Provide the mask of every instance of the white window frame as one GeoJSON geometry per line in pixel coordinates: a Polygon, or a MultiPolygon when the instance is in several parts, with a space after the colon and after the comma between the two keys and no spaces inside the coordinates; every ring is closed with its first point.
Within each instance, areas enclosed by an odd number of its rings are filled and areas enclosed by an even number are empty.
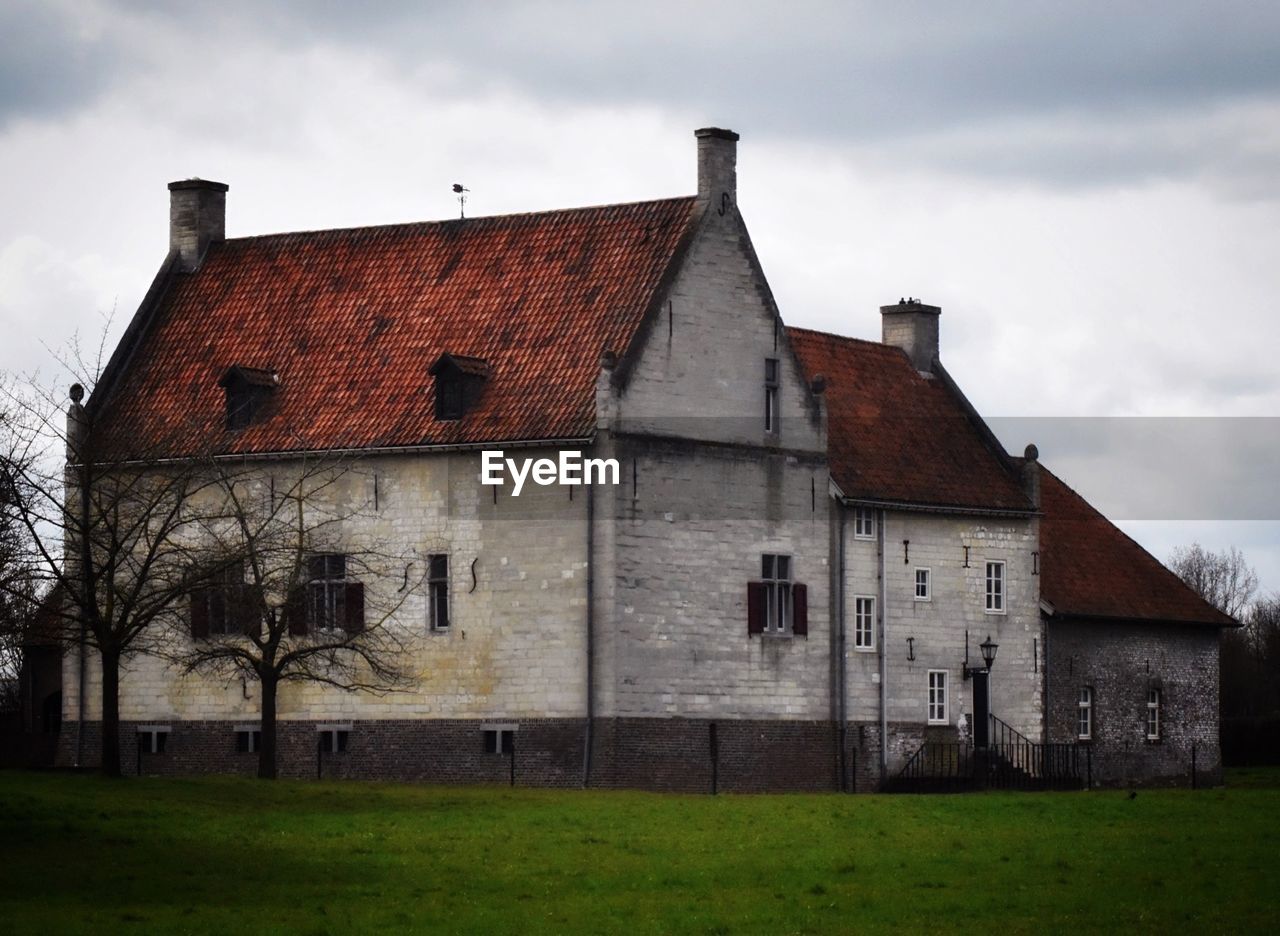
{"type": "Polygon", "coordinates": [[[987,560],[985,564],[985,613],[1002,615],[1007,613],[1007,568],[1004,560],[987,560]],[[992,575],[995,569],[997,574],[992,575]]]}
{"type": "Polygon", "coordinates": [[[1153,688],[1148,691],[1146,722],[1145,732],[1147,740],[1152,741],[1160,740],[1161,735],[1163,694],[1161,688],[1153,688]]]}
{"type": "Polygon", "coordinates": [[[855,595],[854,600],[854,650],[862,652],[869,652],[875,650],[875,633],[876,629],[875,610],[875,597],[866,595],[855,595]]]}
{"type": "Polygon", "coordinates": [[[1092,740],[1094,694],[1093,687],[1082,686],[1078,697],[1077,722],[1077,739],[1082,740],[1092,740]]]}
{"type": "Polygon", "coordinates": [[[949,723],[948,713],[949,707],[949,674],[947,670],[928,669],[927,723],[931,725],[944,725],[949,723]],[[941,715],[935,715],[940,710],[941,715]]]}
{"type": "Polygon", "coordinates": [[[778,406],[781,364],[780,358],[766,357],[765,362],[765,378],[764,382],[765,396],[765,433],[776,434],[779,430],[779,413],[778,406]]]}
{"type": "Polygon", "coordinates": [[[762,554],[762,580],[765,591],[765,619],[763,623],[764,634],[791,634],[793,619],[793,598],[794,570],[793,557],[788,554],[762,554]],[[780,561],[785,561],[785,575],[778,574],[780,561]]]}
{"type": "Polygon", "coordinates": [[[854,511],[854,538],[860,540],[874,540],[876,533],[875,526],[876,520],[874,508],[855,506],[854,511]]]}
{"type": "Polygon", "coordinates": [[[920,602],[930,602],[932,598],[931,575],[931,569],[927,567],[917,567],[914,571],[914,600],[920,602]],[[923,573],[923,577],[924,592],[922,596],[921,592],[921,573],[923,573]]]}
{"type": "Polygon", "coordinates": [[[445,553],[428,554],[427,564],[428,580],[428,630],[437,633],[447,633],[450,629],[452,605],[450,591],[450,570],[449,555],[445,553]],[[444,566],[443,575],[436,575],[433,567],[436,559],[442,559],[444,566]]]}

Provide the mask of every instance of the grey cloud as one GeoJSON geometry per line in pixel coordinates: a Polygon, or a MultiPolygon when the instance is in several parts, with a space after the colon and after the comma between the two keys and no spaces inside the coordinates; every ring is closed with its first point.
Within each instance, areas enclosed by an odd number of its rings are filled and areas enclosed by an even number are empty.
{"type": "Polygon", "coordinates": [[[117,79],[132,63],[130,33],[161,25],[173,49],[151,34],[138,54],[147,59],[232,54],[245,41],[286,49],[335,46],[368,54],[414,78],[431,65],[454,75],[450,93],[513,90],[541,99],[598,106],[652,105],[739,128],[756,137],[833,143],[872,150],[876,157],[967,174],[1022,178],[1056,186],[1090,185],[1158,176],[1191,176],[1217,164],[1237,197],[1268,196],[1280,191],[1280,142],[1232,132],[1209,145],[1189,145],[1184,121],[1239,102],[1280,101],[1280,7],[1251,3],[1132,5],[1110,3],[864,4],[515,2],[476,4],[380,3],[227,0],[214,6],[120,3],[103,19],[116,42],[95,48],[73,40],[58,18],[25,12],[22,32],[35,39],[6,57],[6,85],[27,90],[0,100],[0,110],[58,111],[117,79]]]}
{"type": "Polygon", "coordinates": [[[106,41],[90,37],[78,31],[74,17],[47,3],[0,4],[0,129],[22,116],[43,117],[58,116],[92,101],[107,84],[126,69],[127,65],[119,50],[106,41]]]}
{"type": "Polygon", "coordinates": [[[993,430],[1010,451],[1021,453],[1026,442],[1035,441],[1045,464],[1071,486],[1085,493],[1106,516],[1129,520],[1190,521],[1280,521],[1280,487],[1274,469],[1280,462],[1280,417],[1066,417],[1034,418],[1014,417],[988,420],[993,430]]]}

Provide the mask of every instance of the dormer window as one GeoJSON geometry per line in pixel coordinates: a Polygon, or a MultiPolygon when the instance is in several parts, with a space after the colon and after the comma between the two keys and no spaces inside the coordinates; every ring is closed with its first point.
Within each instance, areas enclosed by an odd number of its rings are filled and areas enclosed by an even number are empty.
{"type": "Polygon", "coordinates": [[[429,374],[435,378],[435,408],[437,420],[459,420],[475,405],[481,394],[490,372],[487,362],[481,358],[444,353],[430,369],[429,374]]]}
{"type": "Polygon", "coordinates": [[[265,405],[279,385],[279,376],[274,371],[236,365],[229,368],[218,383],[225,391],[225,424],[228,431],[235,431],[246,428],[259,418],[265,405]]]}

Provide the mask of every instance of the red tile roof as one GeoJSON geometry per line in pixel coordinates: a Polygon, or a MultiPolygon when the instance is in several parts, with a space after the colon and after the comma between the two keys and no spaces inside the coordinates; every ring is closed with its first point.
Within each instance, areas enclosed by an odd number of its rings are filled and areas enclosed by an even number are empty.
{"type": "Polygon", "coordinates": [[[1235,626],[1235,621],[1206,602],[1175,575],[1056,476],[1041,466],[1041,594],[1057,615],[1199,623],[1221,626],[1235,626]]]}
{"type": "Polygon", "coordinates": [[[591,434],[595,418],[595,388],[601,350],[625,352],[692,225],[695,200],[678,199],[510,216],[233,239],[212,247],[198,273],[176,275],[105,404],[103,425],[128,428],[131,447],[180,455],[209,449],[236,453],[574,438],[591,434]],[[457,422],[434,419],[434,382],[427,371],[445,352],[483,360],[489,375],[477,404],[457,422]],[[259,422],[236,433],[224,431],[225,403],[219,380],[231,366],[275,372],[281,380],[259,422]]]}
{"type": "Polygon", "coordinates": [[[789,339],[809,379],[821,374],[827,380],[828,444],[831,473],[846,497],[932,506],[1027,511],[1032,509],[1016,476],[960,400],[938,377],[922,377],[904,352],[896,347],[803,329],[788,328],[789,339]]]}

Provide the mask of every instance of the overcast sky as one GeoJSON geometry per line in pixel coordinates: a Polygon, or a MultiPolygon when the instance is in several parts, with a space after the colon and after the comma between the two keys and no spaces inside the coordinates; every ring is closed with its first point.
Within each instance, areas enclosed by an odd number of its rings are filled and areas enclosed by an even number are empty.
{"type": "Polygon", "coordinates": [[[942,306],[942,359],[975,403],[994,423],[1011,450],[1036,440],[1045,461],[1163,559],[1174,544],[1240,545],[1272,591],[1280,588],[1278,311],[1280,291],[1280,5],[1257,3],[795,3],[432,3],[136,3],[0,0],[0,369],[51,368],[44,345],[62,346],[76,330],[91,338],[114,308],[113,339],[128,320],[167,250],[167,181],[196,175],[228,183],[228,235],[453,217],[453,181],[471,187],[470,216],[690,194],[695,189],[693,128],[721,125],[740,131],[739,203],[787,322],[876,339],[879,305],[909,294],[942,306]]]}

